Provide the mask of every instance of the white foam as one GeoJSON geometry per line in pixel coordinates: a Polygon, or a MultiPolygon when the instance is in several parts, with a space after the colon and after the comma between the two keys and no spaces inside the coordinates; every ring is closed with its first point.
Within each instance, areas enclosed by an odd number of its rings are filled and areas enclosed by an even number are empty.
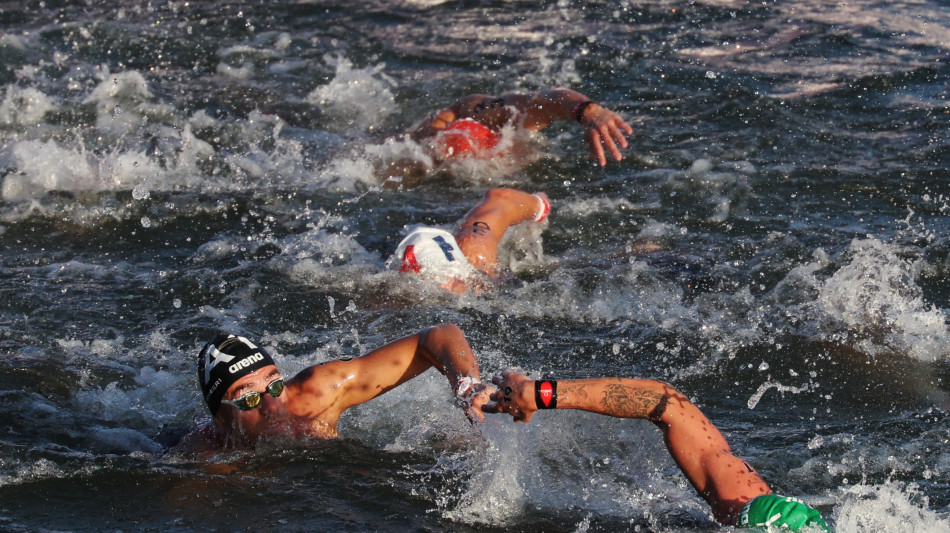
{"type": "Polygon", "coordinates": [[[465,522],[503,526],[510,517],[522,513],[525,506],[544,509],[580,508],[597,515],[639,519],[662,516],[673,509],[691,514],[698,519],[711,519],[709,508],[691,489],[670,458],[655,427],[648,422],[605,418],[577,412],[536,413],[535,420],[527,424],[514,424],[507,415],[489,415],[489,420],[479,427],[488,442],[481,455],[469,465],[472,476],[466,489],[454,506],[443,511],[447,517],[465,522]],[[538,418],[556,419],[541,423],[538,418]],[[612,435],[610,439],[601,439],[604,434],[612,435]]]}
{"type": "Polygon", "coordinates": [[[23,37],[9,32],[4,32],[0,37],[0,46],[13,48],[24,52],[27,48],[26,43],[23,37]]]}
{"type": "Polygon", "coordinates": [[[135,130],[142,125],[143,113],[151,109],[147,104],[153,96],[144,77],[141,73],[133,70],[115,74],[110,73],[107,67],[103,67],[99,75],[102,81],[85,99],[84,103],[93,104],[97,112],[97,128],[113,135],[120,135],[135,130]]]}
{"type": "Polygon", "coordinates": [[[873,533],[885,531],[889,533],[942,533],[950,530],[950,521],[945,513],[938,513],[930,509],[928,498],[919,492],[918,487],[914,484],[903,486],[897,482],[887,482],[880,485],[856,485],[840,489],[840,494],[836,495],[835,526],[836,531],[852,533],[862,532],[873,533]]]}
{"type": "Polygon", "coordinates": [[[253,64],[245,63],[239,67],[235,67],[223,62],[216,65],[216,73],[223,76],[240,80],[249,80],[255,75],[253,64]]]}
{"type": "Polygon", "coordinates": [[[31,126],[41,123],[47,112],[57,109],[53,99],[37,89],[31,88],[18,88],[14,86],[7,86],[2,103],[0,103],[0,124],[7,126],[31,126]]]}
{"type": "Polygon", "coordinates": [[[86,153],[80,150],[71,150],[63,148],[53,141],[22,141],[14,144],[11,151],[11,158],[18,169],[20,173],[8,175],[4,182],[3,191],[5,201],[15,201],[25,199],[41,191],[61,190],[72,191],[101,189],[98,168],[86,153]]]}
{"type": "Polygon", "coordinates": [[[39,480],[53,478],[60,478],[64,477],[68,474],[55,463],[45,458],[41,458],[33,462],[33,461],[10,465],[5,465],[4,471],[13,471],[9,473],[0,474],[0,487],[18,484],[23,482],[34,483],[39,480]]]}
{"type": "Polygon", "coordinates": [[[350,60],[342,56],[326,55],[323,60],[336,67],[335,77],[330,83],[318,87],[308,94],[305,100],[318,106],[335,120],[341,123],[342,129],[353,131],[365,130],[378,125],[395,111],[395,98],[392,91],[396,84],[393,80],[384,74],[385,65],[381,64],[359,68],[354,68],[350,60]]]}
{"type": "Polygon", "coordinates": [[[821,285],[817,301],[830,319],[841,322],[861,337],[856,347],[872,355],[896,349],[922,361],[940,360],[950,356],[950,337],[945,314],[939,309],[924,301],[921,289],[915,282],[918,265],[897,255],[895,247],[876,239],[853,240],[848,252],[848,262],[821,285]]]}
{"type": "Polygon", "coordinates": [[[321,227],[312,230],[290,236],[279,241],[278,245],[283,251],[283,256],[299,259],[312,259],[324,265],[336,265],[359,266],[377,265],[381,263],[381,259],[377,253],[368,251],[355,240],[355,236],[336,232],[330,232],[321,227]]]}
{"type": "Polygon", "coordinates": [[[143,75],[134,70],[113,74],[104,66],[100,76],[102,81],[87,97],[83,102],[95,104],[98,110],[108,112],[118,103],[138,103],[146,101],[153,96],[143,75]]]}
{"type": "Polygon", "coordinates": [[[70,147],[52,140],[47,141],[31,140],[16,142],[9,146],[5,159],[19,171],[6,175],[2,187],[2,196],[5,201],[16,202],[39,197],[51,191],[90,192],[139,189],[139,194],[144,195],[146,191],[165,190],[179,186],[183,181],[208,186],[213,180],[203,181],[196,165],[200,159],[214,153],[211,147],[191,134],[190,127],[186,126],[182,132],[175,132],[175,141],[179,141],[180,149],[169,170],[147,155],[144,150],[134,149],[125,151],[117,149],[100,155],[87,150],[82,145],[70,147]]]}

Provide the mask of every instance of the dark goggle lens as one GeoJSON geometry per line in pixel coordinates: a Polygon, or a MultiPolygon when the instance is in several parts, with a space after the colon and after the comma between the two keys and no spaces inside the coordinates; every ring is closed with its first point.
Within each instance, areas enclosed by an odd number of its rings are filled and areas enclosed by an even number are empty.
{"type": "MultiPolygon", "coordinates": [[[[241,410],[251,410],[257,408],[260,404],[262,400],[262,393],[254,391],[244,395],[240,398],[231,402],[241,410]]],[[[284,389],[284,383],[282,379],[278,379],[267,385],[265,392],[276,398],[280,396],[284,389]]]]}
{"type": "Polygon", "coordinates": [[[284,383],[282,379],[279,379],[272,382],[267,386],[266,391],[268,393],[273,397],[277,398],[281,395],[284,389],[284,383]]]}

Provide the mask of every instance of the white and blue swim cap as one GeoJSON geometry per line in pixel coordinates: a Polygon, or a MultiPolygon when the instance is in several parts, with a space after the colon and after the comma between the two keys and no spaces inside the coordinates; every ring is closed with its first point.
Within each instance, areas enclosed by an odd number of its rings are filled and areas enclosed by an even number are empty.
{"type": "Polygon", "coordinates": [[[415,273],[439,279],[450,278],[466,279],[477,273],[460,249],[453,235],[447,231],[435,228],[421,227],[413,230],[398,245],[395,255],[399,263],[399,270],[403,272],[415,273]]]}

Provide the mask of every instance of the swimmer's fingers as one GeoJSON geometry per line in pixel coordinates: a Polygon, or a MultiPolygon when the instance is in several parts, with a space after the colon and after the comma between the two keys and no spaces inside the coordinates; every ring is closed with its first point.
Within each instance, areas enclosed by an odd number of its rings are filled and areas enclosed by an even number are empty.
{"type": "Polygon", "coordinates": [[[610,124],[605,124],[598,129],[602,144],[607,147],[607,148],[616,161],[622,161],[622,155],[612,135],[610,124]]]}
{"type": "Polygon", "coordinates": [[[601,142],[601,135],[599,131],[592,127],[590,127],[585,130],[585,139],[588,144],[589,148],[590,157],[597,160],[600,166],[605,166],[607,161],[603,145],[601,142]]]}
{"type": "Polygon", "coordinates": [[[598,160],[603,167],[606,163],[603,146],[605,147],[617,162],[621,161],[623,157],[620,151],[620,147],[627,148],[628,144],[625,137],[614,121],[608,121],[601,123],[593,124],[589,127],[591,132],[591,138],[598,148],[598,160]]]}
{"type": "Polygon", "coordinates": [[[430,122],[430,129],[437,131],[441,131],[443,130],[456,120],[456,115],[451,109],[445,109],[438,112],[434,118],[430,122]]]}
{"type": "Polygon", "coordinates": [[[505,372],[492,378],[492,382],[498,387],[490,396],[490,402],[483,406],[483,411],[489,413],[506,413],[512,416],[515,422],[528,422],[532,417],[535,411],[533,390],[534,382],[525,376],[516,372],[505,372]]]}
{"type": "Polygon", "coordinates": [[[491,395],[495,390],[495,387],[485,384],[478,384],[478,392],[472,397],[470,410],[478,422],[484,422],[484,406],[489,403],[491,395]]]}
{"type": "Polygon", "coordinates": [[[524,375],[513,371],[505,371],[492,378],[492,383],[497,387],[497,391],[493,395],[493,397],[497,395],[504,394],[509,387],[513,390],[522,388],[524,384],[532,381],[524,375]]]}
{"type": "Polygon", "coordinates": [[[484,422],[485,418],[484,412],[482,408],[473,406],[470,406],[465,408],[464,412],[472,425],[479,423],[484,422]]]}
{"type": "Polygon", "coordinates": [[[623,160],[619,149],[628,147],[626,135],[632,135],[634,129],[616,113],[599,105],[590,105],[582,121],[585,127],[585,137],[590,148],[591,157],[598,160],[600,166],[605,166],[607,161],[606,156],[607,151],[617,161],[623,160]]]}
{"type": "Polygon", "coordinates": [[[617,115],[614,121],[613,119],[608,125],[608,127],[610,134],[618,145],[623,148],[627,148],[629,145],[626,136],[633,134],[633,128],[627,123],[618,117],[617,115]]]}
{"type": "Polygon", "coordinates": [[[493,386],[482,383],[475,383],[468,392],[458,399],[466,415],[472,423],[483,422],[485,418],[484,413],[485,413],[484,406],[490,403],[491,396],[495,389],[493,386]]]}

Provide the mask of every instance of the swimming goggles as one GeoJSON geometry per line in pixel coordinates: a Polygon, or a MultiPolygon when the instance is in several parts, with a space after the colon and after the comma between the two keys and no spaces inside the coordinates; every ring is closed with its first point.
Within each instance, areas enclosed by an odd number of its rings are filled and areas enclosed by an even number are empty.
{"type": "MultiPolygon", "coordinates": [[[[233,405],[243,411],[253,410],[260,406],[263,392],[251,391],[234,400],[230,400],[222,399],[221,402],[233,405]]],[[[284,390],[285,385],[282,378],[278,378],[267,385],[265,392],[275,398],[279,397],[284,390]]]]}

